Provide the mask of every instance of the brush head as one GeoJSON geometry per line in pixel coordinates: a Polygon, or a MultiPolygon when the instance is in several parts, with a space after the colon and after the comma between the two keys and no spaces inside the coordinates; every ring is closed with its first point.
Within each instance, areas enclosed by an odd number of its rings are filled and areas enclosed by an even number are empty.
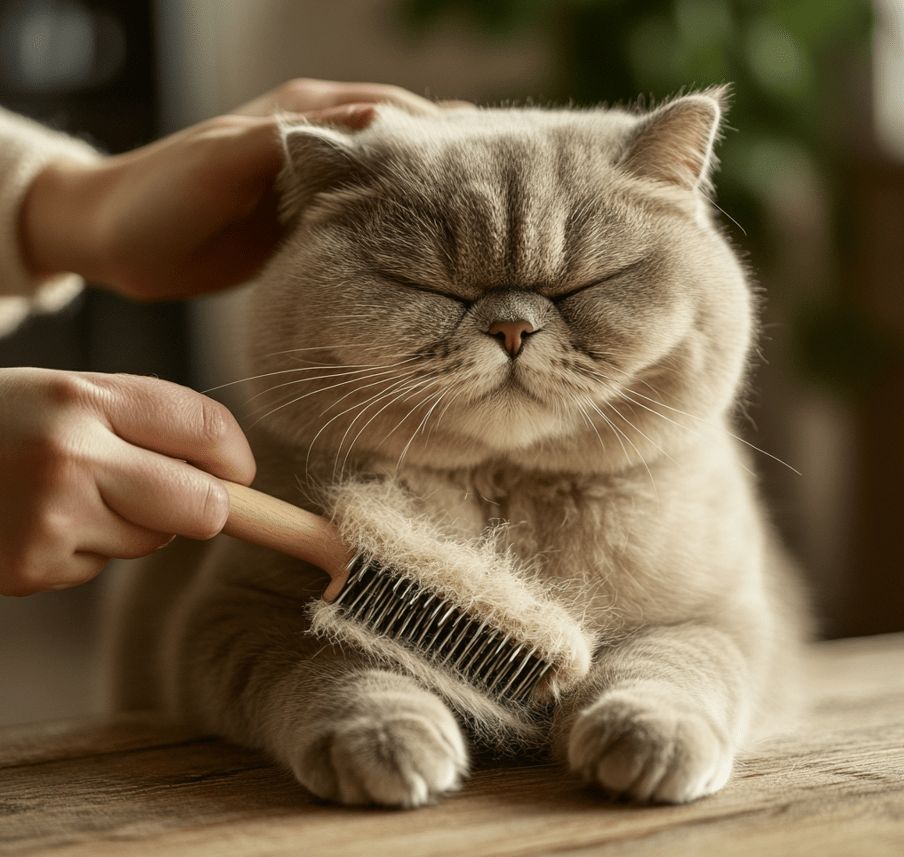
{"type": "Polygon", "coordinates": [[[454,672],[502,702],[524,703],[554,665],[540,656],[537,645],[506,632],[444,598],[409,577],[397,575],[379,563],[369,563],[361,556],[352,561],[348,582],[334,603],[342,615],[365,624],[376,634],[386,635],[429,658],[434,664],[454,672]]]}

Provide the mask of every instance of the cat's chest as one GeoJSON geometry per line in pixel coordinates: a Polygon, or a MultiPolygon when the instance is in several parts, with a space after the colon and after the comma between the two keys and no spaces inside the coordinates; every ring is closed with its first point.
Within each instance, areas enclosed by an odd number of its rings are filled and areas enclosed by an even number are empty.
{"type": "Polygon", "coordinates": [[[451,537],[474,537],[494,527],[501,546],[510,549],[533,567],[553,578],[591,577],[611,554],[621,554],[627,546],[632,528],[631,520],[637,507],[637,499],[623,480],[567,474],[532,473],[508,468],[485,468],[450,474],[438,474],[425,471],[406,474],[405,483],[431,515],[451,537]]]}

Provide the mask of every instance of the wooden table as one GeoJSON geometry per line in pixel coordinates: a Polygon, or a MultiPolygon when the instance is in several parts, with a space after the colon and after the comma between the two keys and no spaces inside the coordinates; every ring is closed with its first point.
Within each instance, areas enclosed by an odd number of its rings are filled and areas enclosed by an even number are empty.
{"type": "Polygon", "coordinates": [[[206,855],[228,857],[255,855],[363,855],[417,855],[467,857],[474,855],[689,855],[793,855],[797,857],[904,855],[904,634],[820,644],[814,648],[808,673],[814,704],[795,733],[762,745],[740,763],[733,779],[720,794],[685,807],[646,807],[607,802],[551,767],[495,766],[477,769],[464,790],[432,807],[408,812],[376,809],[348,809],[320,804],[262,756],[219,740],[192,735],[140,715],[0,729],[0,853],[90,857],[110,855],[206,855]]]}

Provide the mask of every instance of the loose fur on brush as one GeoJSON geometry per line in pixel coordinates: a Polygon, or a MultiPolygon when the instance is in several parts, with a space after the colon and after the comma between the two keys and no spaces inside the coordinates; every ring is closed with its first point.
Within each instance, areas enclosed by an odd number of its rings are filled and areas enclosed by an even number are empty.
{"type": "MultiPolygon", "coordinates": [[[[363,557],[392,558],[393,571],[441,598],[445,609],[453,606],[530,645],[540,659],[556,665],[551,681],[540,683],[533,693],[534,700],[555,699],[575,688],[589,673],[593,635],[576,620],[579,610],[575,605],[570,613],[538,579],[526,576],[509,551],[499,549],[498,531],[467,542],[436,538],[435,528],[422,520],[412,499],[394,481],[354,482],[336,487],[329,505],[341,523],[341,534],[345,544],[355,545],[363,557]]],[[[475,687],[446,664],[439,668],[385,634],[377,634],[363,623],[346,617],[333,605],[317,599],[308,608],[313,633],[339,643],[352,641],[383,663],[402,668],[439,693],[485,742],[504,746],[514,738],[527,745],[543,740],[541,730],[528,710],[511,702],[503,705],[475,687]]]]}
{"type": "Polygon", "coordinates": [[[249,375],[255,388],[248,422],[262,490],[331,517],[366,554],[419,574],[482,618],[503,605],[543,645],[570,645],[571,665],[525,709],[506,708],[388,640],[344,624],[318,599],[326,575],[299,561],[220,536],[208,545],[177,544],[145,561],[120,599],[113,652],[119,707],[153,707],[271,753],[317,796],[336,801],[418,807],[459,786],[468,769],[467,740],[510,754],[541,745],[578,775],[610,792],[646,801],[688,802],[721,788],[749,737],[779,723],[793,684],[802,608],[791,570],[764,517],[749,464],[730,422],[743,389],[754,327],[752,294],[745,271],[710,214],[709,185],[725,92],[717,89],[681,97],[647,112],[618,110],[464,109],[418,118],[386,106],[372,125],[359,133],[288,122],[282,130],[286,162],[281,184],[289,236],[255,287],[248,324],[249,375]]]}

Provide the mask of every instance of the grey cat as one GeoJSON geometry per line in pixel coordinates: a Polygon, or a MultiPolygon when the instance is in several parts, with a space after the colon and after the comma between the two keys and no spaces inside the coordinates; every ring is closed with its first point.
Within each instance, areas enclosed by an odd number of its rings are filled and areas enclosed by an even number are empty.
{"type": "Polygon", "coordinates": [[[723,108],[722,89],[679,97],[653,110],[462,109],[419,118],[385,106],[369,129],[355,133],[295,123],[282,129],[287,163],[282,180],[289,237],[256,286],[248,325],[249,363],[260,418],[249,432],[259,465],[257,488],[355,527],[387,533],[385,559],[392,565],[393,533],[411,521],[408,549],[434,558],[468,549],[539,587],[581,626],[594,651],[586,676],[572,688],[550,690],[552,704],[509,715],[474,705],[438,679],[419,676],[417,661],[396,663],[352,641],[311,634],[311,611],[327,579],[313,566],[220,536],[210,544],[181,543],[157,554],[136,573],[119,605],[115,648],[119,707],[153,707],[271,753],[317,796],[340,802],[419,806],[459,786],[470,764],[465,733],[508,753],[541,742],[578,775],[610,792],[646,801],[686,802],[722,788],[744,743],[777,720],[790,694],[803,626],[802,601],[791,569],[764,516],[744,451],[730,426],[743,387],[754,328],[752,292],[745,271],[710,214],[709,181],[723,108]]]}

